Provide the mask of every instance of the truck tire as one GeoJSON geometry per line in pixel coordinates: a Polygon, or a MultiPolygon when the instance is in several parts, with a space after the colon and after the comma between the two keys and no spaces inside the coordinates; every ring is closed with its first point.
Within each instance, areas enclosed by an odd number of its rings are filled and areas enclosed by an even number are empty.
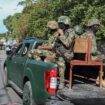
{"type": "Polygon", "coordinates": [[[32,89],[30,81],[27,81],[24,86],[23,95],[23,105],[38,105],[36,104],[35,103],[33,99],[32,93],[32,89]]]}

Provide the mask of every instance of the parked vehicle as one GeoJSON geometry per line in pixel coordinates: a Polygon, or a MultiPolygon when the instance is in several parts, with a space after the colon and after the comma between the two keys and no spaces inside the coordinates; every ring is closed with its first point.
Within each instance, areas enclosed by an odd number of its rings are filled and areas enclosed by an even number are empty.
{"type": "Polygon", "coordinates": [[[57,65],[56,65],[52,63],[46,63],[42,61],[37,61],[34,59],[28,57],[28,52],[34,48],[38,48],[36,47],[44,42],[45,41],[39,39],[31,38],[32,39],[27,39],[20,43],[17,49],[13,53],[9,54],[4,64],[5,75],[5,83],[6,85],[9,84],[16,90],[21,94],[23,95],[23,105],[32,105],[41,104],[43,105],[47,103],[45,102],[51,101],[51,97],[55,95],[57,91],[57,65]]]}

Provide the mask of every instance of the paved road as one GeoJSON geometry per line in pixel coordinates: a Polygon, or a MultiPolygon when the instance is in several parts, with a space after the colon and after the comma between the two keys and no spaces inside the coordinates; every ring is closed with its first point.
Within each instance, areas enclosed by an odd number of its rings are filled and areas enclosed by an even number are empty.
{"type": "Polygon", "coordinates": [[[21,102],[22,104],[22,100],[15,92],[14,90],[13,92],[13,89],[9,87],[7,88],[4,87],[3,78],[4,74],[3,73],[3,64],[6,57],[6,56],[5,52],[0,50],[0,105],[6,105],[11,102],[14,103],[19,103],[16,105],[22,105],[21,102]]]}
{"type": "Polygon", "coordinates": [[[59,96],[63,96],[60,98],[63,98],[67,100],[70,100],[73,105],[105,105],[105,89],[103,88],[101,89],[97,86],[93,84],[95,83],[90,84],[86,83],[86,84],[84,83],[82,84],[74,84],[74,85],[72,89],[72,90],[65,89],[61,91],[62,92],[58,94],[62,94],[59,96]]]}

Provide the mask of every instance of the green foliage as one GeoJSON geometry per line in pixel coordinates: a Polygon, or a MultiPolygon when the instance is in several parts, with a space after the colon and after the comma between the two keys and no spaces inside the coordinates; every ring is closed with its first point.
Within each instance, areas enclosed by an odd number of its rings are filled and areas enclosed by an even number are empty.
{"type": "Polygon", "coordinates": [[[24,2],[20,2],[19,6],[20,5],[24,5],[24,9],[22,13],[20,14],[15,14],[14,16],[10,16],[5,19],[4,22],[8,30],[12,33],[14,37],[23,37],[21,38],[27,37],[31,37],[35,36],[36,37],[45,38],[45,34],[47,30],[46,25],[49,20],[57,20],[58,17],[62,15],[66,15],[70,17],[72,21],[72,26],[79,24],[85,27],[85,24],[86,26],[88,20],[93,17],[99,18],[102,24],[98,33],[97,31],[97,37],[98,39],[105,38],[105,5],[105,0],[27,0],[24,2]]]}
{"type": "Polygon", "coordinates": [[[6,18],[8,19],[4,20],[4,24],[5,24],[7,28],[13,36],[14,37],[19,37],[24,36],[24,35],[27,30],[28,21],[29,17],[29,14],[17,14],[19,13],[15,14],[14,16],[10,16],[6,18]]]}

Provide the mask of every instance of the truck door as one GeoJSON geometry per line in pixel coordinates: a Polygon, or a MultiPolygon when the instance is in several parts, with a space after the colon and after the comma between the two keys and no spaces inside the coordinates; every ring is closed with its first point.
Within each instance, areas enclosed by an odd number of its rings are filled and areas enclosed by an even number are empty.
{"type": "Polygon", "coordinates": [[[23,44],[21,43],[16,50],[8,59],[9,59],[8,64],[8,75],[9,73],[8,77],[9,75],[9,80],[12,80],[12,82],[16,83],[18,78],[17,76],[16,69],[16,63],[17,63],[15,58],[20,55],[21,55],[21,52],[23,48],[23,44]]]}
{"type": "Polygon", "coordinates": [[[22,48],[22,53],[20,55],[16,56],[15,57],[16,65],[15,69],[16,71],[16,75],[18,79],[16,80],[19,87],[22,88],[23,84],[23,78],[25,65],[26,61],[28,57],[29,56],[27,56],[30,45],[30,43],[24,43],[23,50],[22,48]]]}

